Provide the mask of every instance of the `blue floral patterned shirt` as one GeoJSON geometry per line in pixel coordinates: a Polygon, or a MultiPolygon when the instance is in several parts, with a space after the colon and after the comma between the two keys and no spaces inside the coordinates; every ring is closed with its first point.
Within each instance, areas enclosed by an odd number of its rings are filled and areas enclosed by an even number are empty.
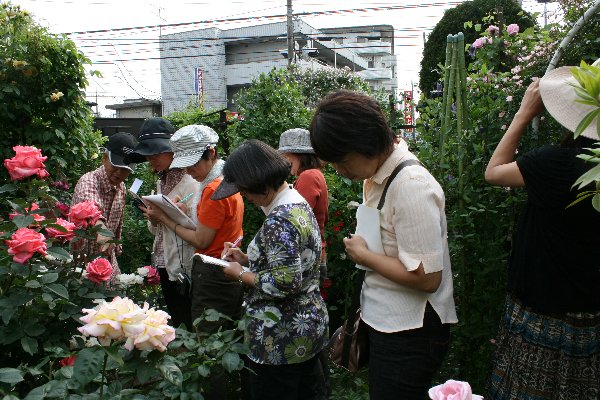
{"type": "Polygon", "coordinates": [[[248,247],[249,269],[256,274],[255,286],[246,292],[246,315],[248,319],[246,330],[246,341],[251,348],[250,359],[256,363],[276,365],[299,363],[309,360],[317,354],[326,346],[328,338],[328,315],[326,307],[319,290],[319,271],[321,248],[321,239],[317,221],[308,203],[293,189],[285,189],[271,204],[266,220],[248,247]]]}

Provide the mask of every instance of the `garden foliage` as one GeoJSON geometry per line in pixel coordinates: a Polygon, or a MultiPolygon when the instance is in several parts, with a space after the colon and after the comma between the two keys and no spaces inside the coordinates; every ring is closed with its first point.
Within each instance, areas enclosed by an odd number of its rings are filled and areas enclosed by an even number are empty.
{"type": "Polygon", "coordinates": [[[455,7],[447,10],[442,18],[429,35],[425,44],[421,64],[419,88],[428,98],[430,91],[435,90],[439,77],[439,64],[444,65],[444,61],[447,35],[463,31],[465,35],[465,43],[472,43],[479,35],[474,31],[464,31],[463,24],[468,21],[481,22],[485,16],[495,15],[498,7],[502,8],[505,24],[516,23],[523,30],[534,25],[535,21],[532,16],[524,12],[517,1],[513,0],[474,0],[465,2],[455,7]]]}
{"type": "MultiPolygon", "coordinates": [[[[28,12],[8,3],[1,3],[0,8],[0,124],[2,131],[0,138],[0,159],[10,158],[14,144],[33,145],[44,149],[45,154],[50,156],[48,165],[56,180],[66,180],[72,185],[81,173],[90,170],[101,143],[101,135],[93,131],[93,117],[85,99],[84,90],[87,85],[86,69],[91,63],[76,47],[72,41],[63,36],[52,35],[34,22],[28,12]]],[[[0,171],[0,180],[8,178],[6,171],[0,171]]]]}

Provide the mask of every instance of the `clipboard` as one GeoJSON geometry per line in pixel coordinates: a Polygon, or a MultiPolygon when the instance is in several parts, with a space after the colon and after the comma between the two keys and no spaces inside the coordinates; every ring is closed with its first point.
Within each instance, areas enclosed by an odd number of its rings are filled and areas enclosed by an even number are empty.
{"type": "Polygon", "coordinates": [[[152,195],[142,196],[142,199],[150,202],[158,207],[163,211],[174,221],[184,227],[188,229],[196,229],[196,225],[191,218],[180,210],[177,206],[171,199],[166,196],[162,194],[152,195]]]}
{"type": "MultiPolygon", "coordinates": [[[[380,225],[380,210],[376,208],[370,207],[362,204],[358,207],[356,216],[357,224],[355,234],[364,238],[370,251],[380,254],[385,254],[381,238],[380,225]]],[[[372,269],[356,263],[356,268],[369,271],[372,269]]]]}
{"type": "Polygon", "coordinates": [[[222,267],[227,267],[229,266],[229,262],[225,260],[220,259],[210,256],[198,253],[195,253],[192,258],[193,259],[197,259],[203,262],[204,263],[210,264],[222,267]]]}

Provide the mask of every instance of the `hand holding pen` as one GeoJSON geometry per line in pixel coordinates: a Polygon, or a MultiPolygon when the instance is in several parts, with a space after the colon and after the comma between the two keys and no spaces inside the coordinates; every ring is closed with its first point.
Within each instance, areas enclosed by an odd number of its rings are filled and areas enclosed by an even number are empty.
{"type": "Polygon", "coordinates": [[[247,257],[238,247],[241,243],[243,237],[241,236],[233,242],[224,242],[224,249],[221,258],[228,261],[235,261],[243,265],[247,264],[247,257]]]}
{"type": "Polygon", "coordinates": [[[176,202],[178,203],[184,203],[190,199],[193,195],[195,193],[191,193],[185,196],[181,199],[176,202]]]}

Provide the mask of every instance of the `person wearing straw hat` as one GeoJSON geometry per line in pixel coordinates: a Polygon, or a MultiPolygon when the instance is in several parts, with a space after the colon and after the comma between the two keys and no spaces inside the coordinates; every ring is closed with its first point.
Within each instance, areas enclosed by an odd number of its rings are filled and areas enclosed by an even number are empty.
{"type": "Polygon", "coordinates": [[[575,140],[573,133],[582,118],[594,108],[578,102],[570,67],[561,67],[550,72],[527,87],[519,109],[491,157],[485,172],[485,180],[494,186],[507,187],[524,187],[527,191],[527,200],[514,238],[508,276],[508,292],[498,334],[492,371],[488,381],[487,399],[598,399],[600,395],[600,285],[600,214],[588,203],[584,202],[568,207],[582,190],[573,187],[574,182],[595,164],[585,162],[580,156],[588,153],[586,149],[598,144],[597,119],[575,140]],[[515,159],[516,150],[528,124],[545,109],[559,123],[569,131],[560,145],[550,145],[535,149],[515,159]]]}
{"type": "MultiPolygon", "coordinates": [[[[198,253],[220,258],[223,251],[225,242],[238,242],[243,234],[242,226],[244,210],[243,200],[239,194],[220,200],[212,200],[211,197],[222,180],[222,172],[225,162],[218,157],[217,146],[219,137],[212,128],[202,125],[187,125],[176,131],[170,139],[170,144],[174,154],[170,169],[182,168],[201,185],[190,204],[196,204],[195,209],[198,224],[196,230],[186,228],[176,223],[157,207],[148,207],[148,215],[167,227],[181,239],[193,245],[198,253]]],[[[227,279],[221,267],[203,263],[198,260],[194,260],[191,277],[191,314],[192,322],[202,315],[206,309],[214,309],[234,320],[239,319],[241,315],[242,285],[238,282],[227,279]]],[[[210,380],[210,390],[204,394],[206,399],[227,399],[226,377],[222,374],[212,373],[210,380]]],[[[230,321],[222,319],[216,321],[201,321],[195,328],[201,334],[212,334],[221,329],[231,329],[233,325],[230,321]]]]}
{"type": "MultiPolygon", "coordinates": [[[[113,269],[111,275],[111,280],[120,273],[117,257],[121,252],[121,245],[113,242],[121,239],[125,201],[125,180],[136,166],[126,161],[125,157],[132,152],[137,143],[135,137],[128,133],[121,132],[111,135],[104,147],[104,152],[101,166],[95,170],[87,173],[80,177],[75,187],[72,199],[72,204],[77,204],[86,201],[93,201],[103,214],[95,225],[113,233],[113,237],[107,237],[98,232],[96,240],[91,250],[91,254],[102,254],[111,262],[113,269]]],[[[86,248],[85,240],[80,240],[73,244],[75,249],[86,248]]]]}
{"type": "MultiPolygon", "coordinates": [[[[146,120],[141,126],[138,137],[138,143],[133,152],[126,157],[126,161],[138,163],[148,162],[153,172],[158,174],[157,187],[157,193],[166,195],[176,203],[190,194],[195,195],[199,189],[199,183],[186,173],[184,168],[168,169],[173,160],[173,151],[170,145],[170,139],[176,130],[169,121],[160,117],[154,117],[146,120]]],[[[184,323],[188,329],[192,331],[192,325],[189,296],[179,290],[179,284],[177,279],[179,272],[184,271],[191,274],[191,258],[194,253],[194,247],[187,242],[178,238],[168,227],[153,219],[149,219],[149,229],[155,237],[153,245],[152,258],[152,264],[159,272],[161,289],[169,313],[171,317],[170,323],[176,327],[184,323]]],[[[196,217],[196,212],[189,212],[195,208],[191,198],[186,201],[190,206],[187,212],[193,221],[196,217]]],[[[145,211],[144,206],[139,209],[145,211]]],[[[148,218],[148,213],[143,214],[148,218]]]]}

